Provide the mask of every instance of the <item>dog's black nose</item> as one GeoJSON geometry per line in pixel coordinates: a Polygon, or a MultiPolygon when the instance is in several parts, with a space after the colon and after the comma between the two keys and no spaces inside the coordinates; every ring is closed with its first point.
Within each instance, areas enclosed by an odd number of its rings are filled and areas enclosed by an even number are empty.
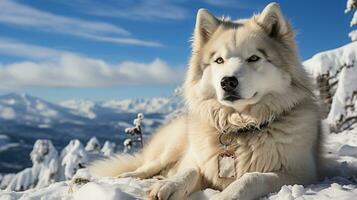
{"type": "Polygon", "coordinates": [[[236,77],[223,77],[220,84],[221,84],[222,89],[227,92],[232,92],[238,85],[238,81],[236,77]]]}

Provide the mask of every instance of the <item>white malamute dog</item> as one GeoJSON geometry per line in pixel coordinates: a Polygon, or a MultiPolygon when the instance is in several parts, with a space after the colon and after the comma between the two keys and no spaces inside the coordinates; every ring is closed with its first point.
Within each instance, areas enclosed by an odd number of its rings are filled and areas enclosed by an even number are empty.
{"type": "Polygon", "coordinates": [[[317,177],[317,165],[320,143],[320,116],[311,89],[310,82],[299,61],[294,40],[294,32],[276,3],[271,3],[261,13],[250,18],[236,21],[216,18],[203,8],[198,11],[193,38],[192,54],[184,86],[184,97],[187,103],[188,112],[173,120],[157,132],[143,150],[135,156],[120,155],[112,159],[96,162],[89,168],[92,174],[99,176],[135,177],[143,179],[158,176],[166,177],[148,191],[148,199],[177,200],[186,199],[191,193],[208,187],[221,190],[213,199],[254,199],[279,190],[283,184],[307,184],[315,181],[317,177]]]}

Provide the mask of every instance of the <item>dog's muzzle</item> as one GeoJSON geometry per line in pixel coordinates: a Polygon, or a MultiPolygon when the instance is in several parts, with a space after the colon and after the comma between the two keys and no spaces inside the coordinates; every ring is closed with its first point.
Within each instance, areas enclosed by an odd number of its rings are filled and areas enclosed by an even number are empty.
{"type": "Polygon", "coordinates": [[[231,77],[223,77],[220,83],[221,87],[225,93],[224,92],[223,100],[230,101],[234,101],[240,99],[240,96],[237,94],[236,89],[239,83],[237,78],[233,76],[231,77]]]}

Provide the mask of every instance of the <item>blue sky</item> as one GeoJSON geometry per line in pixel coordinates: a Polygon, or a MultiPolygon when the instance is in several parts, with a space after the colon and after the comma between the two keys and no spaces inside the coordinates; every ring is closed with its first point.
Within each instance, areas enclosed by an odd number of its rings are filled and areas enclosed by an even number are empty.
{"type": "MultiPolygon", "coordinates": [[[[203,7],[208,9],[217,16],[229,16],[234,19],[250,17],[254,13],[260,12],[269,1],[247,0],[79,0],[65,1],[61,0],[0,0],[0,94],[11,92],[27,93],[44,98],[51,101],[59,101],[67,99],[80,99],[101,100],[161,96],[167,96],[171,95],[175,87],[181,83],[190,51],[190,45],[189,41],[193,28],[197,9],[203,7]]],[[[277,1],[281,6],[284,14],[292,23],[297,32],[297,40],[301,57],[304,60],[321,51],[339,47],[349,42],[348,33],[353,29],[348,26],[353,13],[344,14],[346,1],[298,0],[277,1]]]]}

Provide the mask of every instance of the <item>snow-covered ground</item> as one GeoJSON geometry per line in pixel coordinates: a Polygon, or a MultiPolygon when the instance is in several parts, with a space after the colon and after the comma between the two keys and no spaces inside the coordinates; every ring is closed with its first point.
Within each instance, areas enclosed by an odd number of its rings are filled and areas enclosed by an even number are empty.
{"type": "MultiPolygon", "coordinates": [[[[283,186],[279,192],[268,195],[265,199],[278,200],[287,200],[298,199],[302,200],[317,199],[336,199],[353,200],[357,198],[357,186],[355,177],[351,176],[350,168],[357,168],[357,129],[335,134],[331,134],[327,135],[325,146],[332,157],[336,157],[339,163],[335,169],[338,176],[326,179],[318,183],[306,186],[298,185],[283,186]]],[[[24,192],[0,191],[0,200],[31,199],[53,199],[76,200],[95,200],[99,199],[112,200],[121,200],[144,199],[147,191],[151,185],[158,181],[154,179],[142,180],[127,178],[118,179],[112,178],[91,179],[84,169],[78,171],[75,177],[92,180],[88,183],[84,184],[79,183],[75,184],[70,181],[66,181],[55,183],[47,187],[31,189],[24,192]]],[[[189,199],[196,200],[205,200],[219,191],[207,189],[206,190],[197,192],[191,195],[189,199]]]]}

